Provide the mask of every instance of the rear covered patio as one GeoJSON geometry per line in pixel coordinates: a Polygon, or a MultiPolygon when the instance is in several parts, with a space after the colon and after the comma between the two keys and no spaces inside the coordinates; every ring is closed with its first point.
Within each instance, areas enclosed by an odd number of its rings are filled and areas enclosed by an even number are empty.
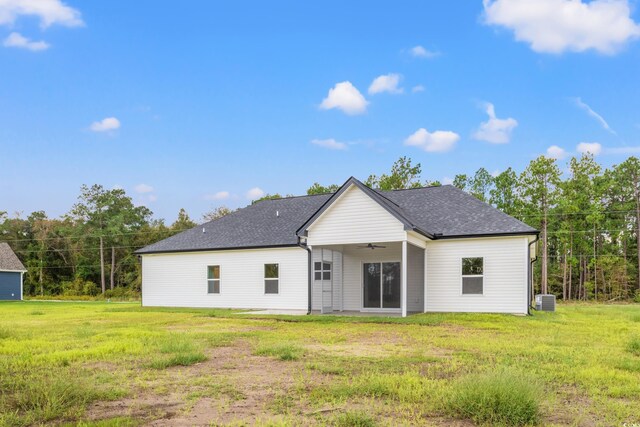
{"type": "Polygon", "coordinates": [[[358,244],[314,246],[312,250],[312,269],[313,283],[312,308],[322,313],[345,312],[355,312],[405,315],[425,311],[425,250],[406,241],[398,242],[373,242],[358,244]]]}

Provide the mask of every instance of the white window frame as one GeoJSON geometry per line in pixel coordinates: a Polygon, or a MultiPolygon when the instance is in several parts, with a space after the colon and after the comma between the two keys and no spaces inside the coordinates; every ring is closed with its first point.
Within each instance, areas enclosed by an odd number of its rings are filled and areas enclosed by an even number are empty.
{"type": "MultiPolygon", "coordinates": [[[[383,258],[382,260],[368,260],[368,257],[360,261],[359,277],[360,297],[360,311],[363,312],[395,313],[401,313],[403,308],[388,308],[364,307],[364,291],[363,287],[364,283],[364,264],[381,264],[381,268],[382,270],[382,264],[389,263],[396,263],[400,264],[400,268],[402,273],[402,263],[400,259],[387,259],[383,258]]],[[[381,280],[382,282],[382,273],[381,269],[381,280]]],[[[382,283],[381,285],[381,293],[382,291],[382,283]]]]}
{"type": "Polygon", "coordinates": [[[333,262],[329,261],[314,261],[314,281],[332,281],[333,277],[333,262]],[[327,272],[331,275],[329,279],[325,279],[323,274],[327,272]],[[316,270],[315,266],[316,262],[321,264],[320,270],[316,270]],[[315,274],[319,272],[321,274],[321,278],[320,279],[316,279],[315,274]],[[324,269],[324,264],[328,264],[329,265],[329,269],[324,269]]]}
{"type": "Polygon", "coordinates": [[[217,295],[221,294],[221,265],[219,264],[215,264],[211,265],[207,265],[207,294],[210,295],[217,295]],[[218,267],[218,279],[214,278],[210,279],[209,276],[209,269],[213,267],[218,267]],[[216,283],[214,282],[218,282],[218,292],[209,292],[209,284],[212,283],[216,283]]]}
{"type": "Polygon", "coordinates": [[[264,263],[263,268],[263,287],[264,295],[278,295],[279,293],[280,288],[279,284],[280,278],[280,268],[279,263],[275,262],[266,262],[268,263],[264,263]],[[266,266],[269,265],[276,265],[277,267],[277,271],[278,273],[276,278],[267,278],[266,275],[266,266]],[[267,280],[272,281],[276,281],[277,285],[277,292],[273,293],[274,292],[267,292],[267,288],[266,284],[267,280]]]}
{"type": "Polygon", "coordinates": [[[465,256],[460,258],[460,270],[461,274],[460,283],[460,295],[464,297],[480,297],[484,296],[484,276],[485,258],[482,256],[465,256]],[[463,274],[463,269],[464,259],[469,259],[471,258],[478,258],[482,259],[482,268],[483,274],[467,275],[463,274]],[[471,278],[478,277],[482,278],[482,293],[463,293],[464,287],[464,278],[468,278],[466,277],[471,278]]]}

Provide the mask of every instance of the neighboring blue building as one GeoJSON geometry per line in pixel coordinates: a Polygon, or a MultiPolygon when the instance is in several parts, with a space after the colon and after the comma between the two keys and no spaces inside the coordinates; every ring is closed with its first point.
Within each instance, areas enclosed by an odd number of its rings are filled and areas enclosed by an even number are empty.
{"type": "Polygon", "coordinates": [[[0,242],[0,300],[22,300],[23,294],[23,274],[27,271],[11,248],[6,242],[0,242]]]}

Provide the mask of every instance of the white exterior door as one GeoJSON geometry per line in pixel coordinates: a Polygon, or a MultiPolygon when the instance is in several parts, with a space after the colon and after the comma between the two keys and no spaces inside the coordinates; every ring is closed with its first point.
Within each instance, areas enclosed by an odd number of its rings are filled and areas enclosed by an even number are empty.
{"type": "Polygon", "coordinates": [[[323,261],[321,262],[314,262],[314,278],[315,282],[320,284],[322,292],[321,314],[329,313],[333,312],[333,266],[331,262],[323,261]]]}

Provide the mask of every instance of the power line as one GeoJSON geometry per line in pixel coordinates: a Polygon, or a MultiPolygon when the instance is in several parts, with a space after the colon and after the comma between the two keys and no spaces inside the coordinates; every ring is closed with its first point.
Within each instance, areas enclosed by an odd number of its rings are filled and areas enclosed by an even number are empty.
{"type": "MultiPolygon", "coordinates": [[[[44,249],[22,250],[14,250],[14,252],[27,254],[30,253],[45,253],[52,252],[56,253],[65,252],[75,252],[96,251],[100,249],[100,247],[92,247],[90,248],[73,248],[51,249],[44,249]]],[[[116,246],[106,245],[102,248],[105,250],[111,250],[111,248],[118,249],[122,249],[139,248],[144,247],[139,245],[125,246],[116,246]]]]}
{"type": "MultiPolygon", "coordinates": [[[[80,264],[73,264],[75,265],[59,266],[26,266],[28,270],[31,269],[37,271],[41,269],[45,270],[56,269],[68,269],[91,268],[99,268],[102,266],[99,264],[84,265],[80,264]]],[[[139,264],[135,259],[134,262],[124,261],[117,264],[121,266],[124,265],[126,266],[137,265],[139,264]]],[[[105,269],[109,269],[111,264],[104,263],[105,269]]]]}
{"type": "Polygon", "coordinates": [[[0,241],[9,242],[41,241],[58,240],[88,239],[90,238],[92,239],[107,238],[117,236],[137,235],[157,233],[160,234],[167,232],[169,236],[185,231],[189,230],[194,227],[184,229],[176,230],[169,229],[166,231],[154,230],[133,232],[127,233],[117,233],[98,235],[67,236],[61,236],[45,238],[36,238],[14,239],[4,239],[0,235],[0,241]]]}

